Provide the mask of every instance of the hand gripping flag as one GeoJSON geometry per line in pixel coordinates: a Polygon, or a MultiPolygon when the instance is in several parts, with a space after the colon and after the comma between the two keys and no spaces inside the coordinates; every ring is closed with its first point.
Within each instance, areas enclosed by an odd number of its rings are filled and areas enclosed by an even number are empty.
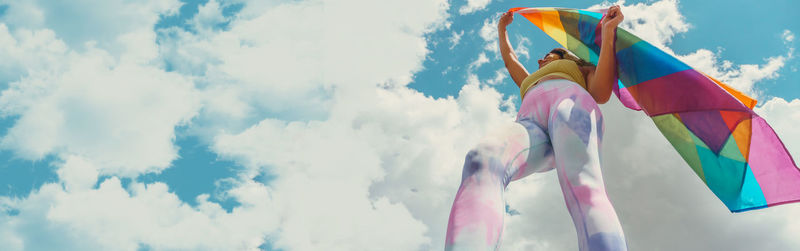
{"type": "MultiPolygon", "coordinates": [[[[800,201],[800,171],[785,147],[771,127],[752,110],[757,101],[694,69],[677,59],[621,28],[617,28],[615,50],[619,83],[612,88],[622,104],[631,109],[645,111],[665,137],[700,178],[731,212],[739,212],[800,201]]],[[[508,11],[522,15],[567,49],[582,59],[596,65],[600,52],[602,12],[560,8],[513,8],[508,11]]]]}

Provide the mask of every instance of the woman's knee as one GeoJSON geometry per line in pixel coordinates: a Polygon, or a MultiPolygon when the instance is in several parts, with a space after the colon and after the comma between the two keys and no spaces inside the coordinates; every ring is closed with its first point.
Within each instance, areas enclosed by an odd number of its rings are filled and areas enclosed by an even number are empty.
{"type": "Polygon", "coordinates": [[[485,179],[498,179],[502,180],[505,173],[504,166],[500,158],[502,153],[497,145],[493,144],[480,144],[473,148],[467,153],[462,173],[462,182],[470,177],[476,177],[482,180],[485,179]]]}
{"type": "Polygon", "coordinates": [[[467,153],[463,171],[462,180],[474,175],[489,176],[500,178],[507,183],[508,181],[506,176],[512,175],[517,171],[519,167],[525,164],[530,146],[530,139],[526,128],[522,125],[516,122],[510,122],[495,127],[480,140],[478,144],[467,153]]]}

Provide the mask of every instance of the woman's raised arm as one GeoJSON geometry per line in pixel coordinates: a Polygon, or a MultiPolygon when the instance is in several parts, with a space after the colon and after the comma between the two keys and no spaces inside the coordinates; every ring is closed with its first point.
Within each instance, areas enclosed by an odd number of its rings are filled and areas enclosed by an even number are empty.
{"type": "Polygon", "coordinates": [[[601,20],[602,24],[602,36],[601,49],[597,65],[594,71],[587,75],[587,81],[588,91],[593,97],[597,103],[602,104],[607,102],[612,92],[612,87],[617,81],[617,77],[615,51],[614,45],[615,41],[616,29],[618,25],[624,18],[619,6],[613,6],[608,11],[606,16],[601,20]]]}
{"type": "Polygon", "coordinates": [[[520,62],[514,52],[508,37],[506,28],[513,20],[513,13],[509,12],[505,12],[501,17],[498,23],[499,46],[501,55],[507,69],[512,79],[517,84],[515,85],[520,86],[522,82],[529,74],[528,72],[520,62]]]}

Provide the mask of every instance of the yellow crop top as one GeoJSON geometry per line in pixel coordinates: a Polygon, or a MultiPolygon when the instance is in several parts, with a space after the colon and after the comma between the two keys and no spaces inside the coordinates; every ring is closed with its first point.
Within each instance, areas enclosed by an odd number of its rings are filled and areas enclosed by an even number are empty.
{"type": "Polygon", "coordinates": [[[551,62],[525,78],[520,86],[521,99],[528,90],[535,86],[538,81],[546,76],[555,75],[565,78],[579,84],[585,89],[587,89],[585,79],[576,62],[568,59],[560,59],[551,62]]]}

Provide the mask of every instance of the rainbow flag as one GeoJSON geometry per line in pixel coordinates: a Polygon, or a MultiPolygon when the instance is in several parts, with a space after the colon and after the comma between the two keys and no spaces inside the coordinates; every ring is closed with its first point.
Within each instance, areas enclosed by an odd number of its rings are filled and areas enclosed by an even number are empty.
{"type": "MultiPolygon", "coordinates": [[[[615,48],[619,81],[612,89],[623,105],[631,109],[644,111],[651,118],[662,133],[709,189],[733,212],[739,212],[800,201],[800,171],[787,150],[772,128],[752,110],[756,103],[754,99],[695,69],[621,28],[617,28],[615,48]]],[[[581,10],[561,8],[513,8],[508,11],[522,15],[567,49],[583,59],[596,65],[600,51],[602,11],[581,10]]]]}

